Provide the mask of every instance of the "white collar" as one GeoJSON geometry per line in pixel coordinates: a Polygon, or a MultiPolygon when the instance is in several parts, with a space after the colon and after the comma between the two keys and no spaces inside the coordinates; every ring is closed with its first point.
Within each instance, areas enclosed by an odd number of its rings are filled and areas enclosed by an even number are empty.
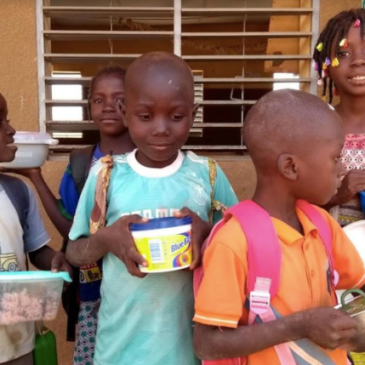
{"type": "Polygon", "coordinates": [[[184,160],[184,154],[180,151],[178,152],[178,156],[172,164],[163,168],[150,168],[142,165],[137,161],[136,156],[137,149],[136,149],[127,155],[127,161],[131,168],[138,174],[145,177],[152,178],[159,178],[171,176],[179,170],[184,160]]]}

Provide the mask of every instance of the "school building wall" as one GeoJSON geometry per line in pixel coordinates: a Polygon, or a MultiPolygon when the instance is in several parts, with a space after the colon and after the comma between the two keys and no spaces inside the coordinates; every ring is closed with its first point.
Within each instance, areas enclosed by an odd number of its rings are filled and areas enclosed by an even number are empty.
{"type": "MultiPolygon", "coordinates": [[[[35,0],[0,0],[0,12],[2,21],[0,23],[0,92],[7,98],[11,122],[17,130],[37,131],[39,127],[38,112],[38,103],[36,33],[35,0]]],[[[255,184],[255,171],[249,157],[226,157],[218,159],[220,164],[230,180],[240,199],[247,198],[252,195],[255,184]]],[[[49,324],[50,328],[56,332],[58,343],[59,365],[68,365],[72,363],[72,357],[73,343],[65,343],[65,317],[61,309],[57,320],[49,324]]],[[[320,26],[322,29],[328,19],[340,11],[361,6],[361,0],[321,0],[320,26]]],[[[45,178],[53,192],[57,195],[59,182],[66,166],[66,162],[47,162],[42,170],[45,178]]],[[[59,249],[61,244],[60,236],[53,227],[42,209],[43,216],[52,239],[51,244],[55,249],[59,249]]]]}

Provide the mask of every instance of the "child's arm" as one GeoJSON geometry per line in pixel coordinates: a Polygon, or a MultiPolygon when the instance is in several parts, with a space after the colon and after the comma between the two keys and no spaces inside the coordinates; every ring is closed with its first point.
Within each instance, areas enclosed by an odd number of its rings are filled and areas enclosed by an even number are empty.
{"type": "MultiPolygon", "coordinates": [[[[138,253],[132,236],[129,229],[130,224],[135,223],[139,223],[149,221],[137,215],[129,215],[121,218],[112,225],[98,230],[95,234],[88,237],[69,241],[66,253],[67,260],[74,266],[78,267],[95,262],[109,252],[113,253],[117,257],[124,262],[129,273],[134,276],[142,277],[146,276],[139,269],[137,265],[147,266],[145,259],[138,253]]],[[[75,221],[77,224],[78,215],[77,213],[75,221]]],[[[70,238],[74,237],[71,230],[70,238]]]]}
{"type": "Polygon", "coordinates": [[[137,215],[124,216],[109,226],[98,230],[95,234],[90,235],[90,220],[95,202],[95,194],[98,175],[102,167],[102,163],[97,163],[90,172],[82,193],[79,202],[73,224],[69,236],[70,240],[67,247],[66,256],[68,261],[73,265],[77,267],[94,263],[106,254],[110,252],[112,253],[125,263],[126,267],[131,275],[141,277],[145,276],[139,269],[137,265],[140,264],[146,266],[148,262],[138,253],[128,226],[133,223],[139,223],[149,221],[137,215]]]}
{"type": "Polygon", "coordinates": [[[364,189],[365,183],[365,170],[350,170],[346,175],[342,182],[341,186],[338,190],[337,194],[333,196],[330,200],[324,207],[325,209],[329,209],[335,206],[347,203],[357,194],[364,189]]]}
{"type": "Polygon", "coordinates": [[[48,246],[44,246],[39,249],[35,251],[29,253],[29,257],[30,261],[37,269],[42,270],[51,270],[52,272],[67,271],[71,276],[73,270],[67,261],[64,253],[55,251],[48,246]]]}
{"type": "Polygon", "coordinates": [[[286,342],[298,340],[304,338],[308,338],[318,345],[326,349],[335,349],[351,340],[356,334],[356,321],[343,312],[330,308],[319,308],[296,313],[271,322],[252,326],[240,326],[235,329],[229,328],[221,328],[197,323],[194,332],[194,348],[198,357],[203,360],[210,360],[228,358],[243,357],[286,342]]]}
{"type": "Polygon", "coordinates": [[[31,169],[5,170],[1,171],[15,173],[30,179],[37,191],[47,214],[55,227],[62,236],[66,239],[71,228],[72,222],[64,217],[60,212],[58,208],[57,200],[49,188],[42,175],[40,168],[35,168],[31,169]]]}
{"type": "Polygon", "coordinates": [[[46,231],[40,214],[36,198],[32,190],[26,184],[29,195],[29,208],[26,220],[26,224],[23,228],[24,248],[24,252],[28,254],[31,262],[35,267],[41,270],[63,271],[67,271],[71,274],[73,269],[66,263],[65,255],[61,252],[57,252],[46,245],[50,240],[49,236],[46,231]]]}

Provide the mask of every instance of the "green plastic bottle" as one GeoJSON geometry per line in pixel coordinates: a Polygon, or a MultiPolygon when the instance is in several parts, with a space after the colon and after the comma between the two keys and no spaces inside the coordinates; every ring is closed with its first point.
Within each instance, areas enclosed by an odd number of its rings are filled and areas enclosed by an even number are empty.
{"type": "Polygon", "coordinates": [[[33,359],[34,365],[58,365],[57,352],[56,338],[54,333],[50,330],[46,328],[43,328],[40,334],[36,334],[35,347],[33,353],[33,359]]]}

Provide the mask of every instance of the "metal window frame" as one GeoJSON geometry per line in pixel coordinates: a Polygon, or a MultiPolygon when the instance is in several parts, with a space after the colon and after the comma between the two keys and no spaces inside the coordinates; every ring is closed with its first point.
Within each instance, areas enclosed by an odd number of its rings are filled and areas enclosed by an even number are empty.
{"type": "MultiPolygon", "coordinates": [[[[46,42],[50,42],[53,37],[67,36],[67,32],[53,32],[45,28],[46,13],[52,11],[62,11],[61,7],[53,7],[45,5],[43,0],[36,0],[37,59],[38,65],[39,126],[39,131],[44,132],[52,129],[52,121],[49,117],[49,105],[75,105],[71,102],[52,101],[47,99],[47,89],[55,80],[46,75],[46,67],[51,59],[73,58],[78,59],[84,58],[93,59],[133,59],[139,55],[109,55],[105,54],[91,55],[60,55],[47,53],[46,42]]],[[[167,11],[173,13],[173,32],[149,32],[151,36],[162,37],[173,36],[175,54],[187,60],[201,61],[218,60],[248,60],[252,59],[271,60],[309,60],[311,55],[294,55],[290,56],[270,55],[250,56],[252,55],[216,56],[209,55],[205,56],[182,55],[182,37],[211,37],[212,33],[194,32],[182,32],[182,16],[187,14],[191,15],[195,14],[234,14],[238,13],[242,14],[261,13],[265,11],[261,8],[242,8],[236,9],[222,8],[204,9],[182,8],[182,0],[174,0],[174,8],[155,8],[154,11],[167,11]]],[[[311,14],[311,32],[292,32],[291,37],[298,38],[311,36],[311,50],[313,50],[319,33],[320,0],[312,0],[311,9],[301,8],[285,9],[272,9],[272,13],[278,15],[306,15],[311,14]]],[[[241,84],[256,82],[273,82],[271,78],[203,78],[198,80],[204,84],[219,83],[241,84]]],[[[309,77],[300,78],[299,82],[309,83],[309,93],[317,94],[317,76],[315,70],[310,68],[309,77]]],[[[203,101],[201,105],[253,105],[255,101],[248,100],[236,101],[203,101]]],[[[257,37],[262,36],[262,32],[223,32],[218,36],[243,37],[257,37]]],[[[66,126],[77,129],[78,126],[87,129],[91,127],[91,121],[85,121],[71,127],[72,122],[64,122],[66,126]]],[[[215,151],[220,150],[243,150],[244,146],[235,149],[230,146],[214,146],[209,146],[209,150],[215,151]]],[[[238,123],[214,123],[215,127],[229,128],[243,126],[238,123]]],[[[272,37],[289,37],[283,31],[276,34],[271,34],[272,37]]],[[[212,123],[199,123],[198,128],[213,127],[212,123]]],[[[138,37],[143,32],[131,31],[126,35],[138,37]]],[[[79,7],[80,13],[84,8],[91,13],[95,10],[91,7],[79,7]]],[[[185,148],[204,149],[203,146],[185,146],[185,148]]],[[[143,11],[144,8],[127,8],[131,11],[143,11]]],[[[83,77],[80,82],[85,83],[91,78],[83,77]]],[[[109,7],[104,7],[103,11],[107,13],[111,11],[109,7]]],[[[82,35],[86,37],[93,35],[85,31],[82,35]]],[[[107,32],[94,32],[101,33],[101,36],[108,37],[107,32]]],[[[67,82],[72,83],[76,81],[70,78],[67,82]]],[[[59,146],[56,150],[62,150],[64,146],[59,146]]],[[[61,126],[63,122],[53,122],[61,126]]],[[[284,80],[275,79],[276,83],[284,80]]],[[[285,82],[290,82],[286,78],[285,82]]]]}

